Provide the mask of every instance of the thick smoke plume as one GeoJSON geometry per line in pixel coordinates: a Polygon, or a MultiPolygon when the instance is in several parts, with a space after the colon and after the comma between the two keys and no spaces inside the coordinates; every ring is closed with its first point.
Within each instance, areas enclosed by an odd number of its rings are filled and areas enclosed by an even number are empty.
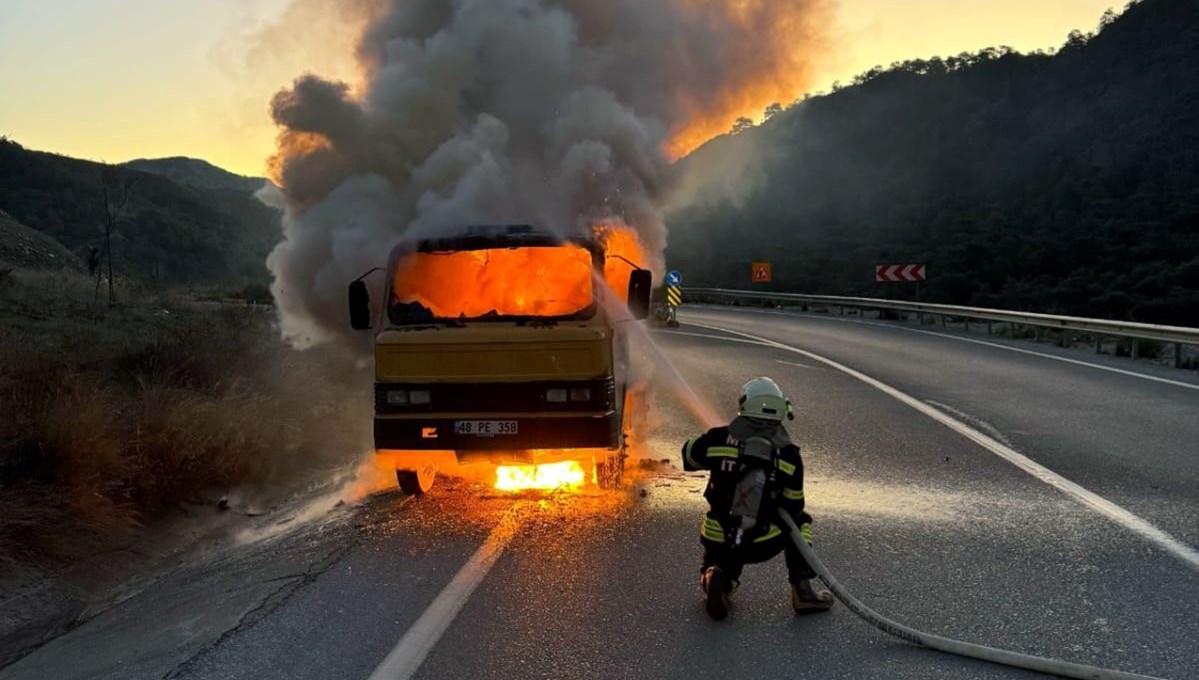
{"type": "Polygon", "coordinates": [[[625,224],[635,229],[659,272],[667,235],[660,208],[672,183],[672,159],[728,128],[738,115],[753,115],[774,101],[788,101],[808,85],[810,56],[820,50],[827,0],[375,0],[357,50],[363,80],[353,86],[307,74],[272,99],[270,112],[281,130],[270,174],[279,188],[263,198],[285,207],[284,240],[268,259],[285,337],[299,346],[330,340],[345,331],[345,284],[370,268],[384,263],[388,250],[402,238],[419,238],[485,222],[531,223],[563,234],[587,230],[598,224],[625,224]]]}

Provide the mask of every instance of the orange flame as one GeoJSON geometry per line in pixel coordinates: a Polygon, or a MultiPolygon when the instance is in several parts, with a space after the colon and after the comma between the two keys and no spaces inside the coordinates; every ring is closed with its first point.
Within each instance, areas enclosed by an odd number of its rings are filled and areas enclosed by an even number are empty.
{"type": "Polygon", "coordinates": [[[393,302],[402,303],[416,302],[429,309],[436,318],[480,317],[492,313],[502,316],[566,316],[584,310],[593,303],[591,252],[577,245],[565,244],[560,246],[511,248],[412,254],[400,259],[393,274],[393,302]]]}
{"type": "MultiPolygon", "coordinates": [[[[695,17],[707,17],[711,23],[734,27],[734,34],[753,37],[746,40],[731,40],[722,44],[722,62],[742,66],[735,77],[718,82],[716,92],[682,91],[677,95],[687,115],[672,129],[662,151],[673,161],[685,156],[715,137],[728,133],[738,118],[745,117],[756,123],[761,122],[766,107],[777,102],[785,107],[813,85],[818,58],[824,58],[832,51],[827,48],[829,18],[835,8],[832,0],[811,0],[807,2],[780,2],[776,0],[683,0],[695,17]]],[[[688,67],[685,59],[678,63],[665,63],[665,69],[686,72],[688,67]]]]}
{"type": "Polygon", "coordinates": [[[607,284],[620,300],[627,303],[627,290],[633,265],[644,268],[648,262],[647,252],[636,231],[627,226],[601,225],[594,228],[595,235],[600,240],[606,257],[604,265],[604,277],[607,284]]]}
{"type": "Polygon", "coordinates": [[[533,465],[497,466],[495,488],[502,491],[537,490],[550,490],[562,488],[573,489],[580,487],[585,483],[587,475],[579,461],[575,460],[533,465]]]}

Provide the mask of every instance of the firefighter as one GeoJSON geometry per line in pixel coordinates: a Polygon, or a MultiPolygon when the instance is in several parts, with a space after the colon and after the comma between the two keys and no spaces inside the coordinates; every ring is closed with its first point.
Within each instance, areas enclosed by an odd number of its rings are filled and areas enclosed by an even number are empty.
{"type": "Polygon", "coordinates": [[[701,525],[701,541],[704,551],[700,577],[708,613],[713,619],[722,620],[728,615],[728,599],[736,589],[744,564],[764,562],[784,552],[789,576],[791,602],[796,614],[830,610],[834,599],[829,591],[813,586],[814,573],[777,519],[777,509],[783,508],[799,523],[803,537],[811,543],[811,518],[804,510],[803,469],[799,449],[790,439],[781,421],[794,418],[791,403],[772,379],[760,376],[744,384],[739,400],[739,415],[727,426],[717,427],[683,445],[682,454],[686,471],[710,470],[705,496],[710,508],[701,525]]]}

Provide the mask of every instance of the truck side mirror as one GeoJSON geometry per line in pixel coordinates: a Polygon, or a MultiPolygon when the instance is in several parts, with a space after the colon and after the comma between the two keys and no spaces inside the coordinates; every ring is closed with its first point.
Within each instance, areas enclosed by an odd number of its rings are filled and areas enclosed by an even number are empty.
{"type": "Polygon", "coordinates": [[[355,330],[363,330],[371,328],[371,316],[369,292],[366,283],[361,280],[356,280],[349,285],[348,292],[348,302],[351,328],[355,330]]]}
{"type": "Polygon", "coordinates": [[[645,269],[636,269],[631,272],[629,282],[627,299],[630,312],[633,318],[639,320],[645,319],[649,315],[652,286],[652,272],[645,269]]]}

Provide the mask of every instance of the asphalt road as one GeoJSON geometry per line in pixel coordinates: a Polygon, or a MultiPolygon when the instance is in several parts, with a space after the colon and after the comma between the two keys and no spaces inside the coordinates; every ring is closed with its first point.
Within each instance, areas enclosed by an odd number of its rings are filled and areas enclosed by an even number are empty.
{"type": "MultiPolygon", "coordinates": [[[[465,482],[441,484],[421,500],[386,493],[357,508],[340,508],[289,532],[182,565],[136,595],[0,672],[0,678],[368,679],[405,638],[395,669],[409,663],[416,678],[1027,678],[1042,677],[912,647],[873,630],[842,606],[827,614],[797,617],[789,611],[782,559],[747,570],[730,620],[714,624],[703,613],[697,581],[703,477],[678,471],[678,443],[702,430],[659,370],[651,403],[650,457],[677,462],[644,470],[626,494],[505,495],[465,482]],[[476,563],[486,537],[506,550],[476,563]]],[[[838,361],[959,419],[1193,548],[1199,540],[1199,390],[911,330],[825,318],[695,309],[682,316],[684,328],[654,335],[696,392],[730,416],[738,386],[750,376],[771,374],[797,399],[797,419],[789,428],[803,447],[817,550],[850,590],[884,613],[923,630],[1030,653],[1182,680],[1199,669],[1199,570],[1180,557],[874,387],[809,357],[710,328],[719,327],[777,341],[838,361]]],[[[1099,359],[1103,365],[1193,384],[1188,374],[1099,359]]]]}

